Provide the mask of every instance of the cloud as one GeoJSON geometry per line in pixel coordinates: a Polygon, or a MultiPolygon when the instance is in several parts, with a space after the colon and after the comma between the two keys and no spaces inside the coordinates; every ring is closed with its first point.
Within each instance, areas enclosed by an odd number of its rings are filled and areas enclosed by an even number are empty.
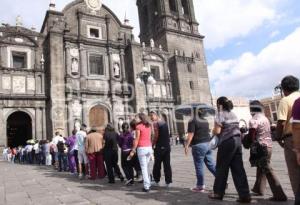
{"type": "Polygon", "coordinates": [[[240,37],[245,37],[256,29],[262,26],[267,22],[271,22],[279,16],[278,12],[276,10],[277,5],[279,4],[279,0],[250,0],[246,1],[242,0],[225,0],[227,1],[213,0],[208,1],[206,0],[198,0],[193,2],[197,10],[196,14],[197,18],[200,23],[200,29],[201,33],[207,36],[205,43],[207,49],[213,49],[225,46],[229,42],[234,39],[240,37]]]}
{"type": "Polygon", "coordinates": [[[300,45],[300,27],[299,27],[284,39],[270,44],[262,50],[256,55],[250,52],[246,52],[236,59],[220,60],[215,61],[212,65],[209,66],[209,73],[212,86],[215,94],[219,96],[221,95],[234,96],[242,96],[251,98],[258,97],[271,96],[273,89],[285,75],[294,75],[300,78],[300,60],[299,62],[300,51],[297,46],[300,45]]]}

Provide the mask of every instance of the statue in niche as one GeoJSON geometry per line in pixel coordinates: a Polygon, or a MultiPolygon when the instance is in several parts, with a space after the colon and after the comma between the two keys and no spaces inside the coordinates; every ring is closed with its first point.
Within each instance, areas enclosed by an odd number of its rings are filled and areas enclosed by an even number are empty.
{"type": "Polygon", "coordinates": [[[153,39],[151,39],[150,42],[150,46],[152,49],[155,48],[155,43],[153,39]]]}
{"type": "Polygon", "coordinates": [[[81,115],[82,109],[82,107],[79,100],[75,100],[73,103],[72,108],[73,116],[78,117],[82,116],[81,115]]]}
{"type": "Polygon", "coordinates": [[[80,131],[81,124],[79,120],[77,119],[76,118],[74,125],[74,130],[78,131],[76,132],[80,131]]]}
{"type": "Polygon", "coordinates": [[[114,77],[119,78],[120,76],[120,68],[119,63],[114,63],[113,69],[114,71],[114,77]]]}
{"type": "Polygon", "coordinates": [[[71,70],[72,74],[78,74],[79,72],[79,63],[77,58],[72,58],[71,66],[71,70]]]}

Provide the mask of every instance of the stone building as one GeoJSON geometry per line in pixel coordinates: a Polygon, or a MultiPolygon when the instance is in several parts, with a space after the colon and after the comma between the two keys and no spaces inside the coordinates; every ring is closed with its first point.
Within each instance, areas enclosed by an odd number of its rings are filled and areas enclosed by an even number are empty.
{"type": "Polygon", "coordinates": [[[69,4],[61,11],[56,11],[54,1],[52,1],[44,19],[40,33],[30,29],[24,28],[18,16],[16,26],[4,25],[0,29],[0,146],[12,146],[24,144],[28,139],[51,139],[55,131],[59,131],[65,136],[70,134],[73,129],[84,123],[90,126],[103,126],[109,122],[113,122],[117,130],[121,123],[128,120],[132,114],[146,108],[153,110],[157,110],[168,123],[172,134],[183,133],[185,128],[184,123],[176,121],[174,113],[174,107],[180,104],[196,102],[211,103],[211,98],[203,42],[204,37],[199,33],[192,0],[137,0],[140,23],[140,43],[136,42],[132,33],[132,28],[126,20],[123,24],[112,11],[99,0],[75,0],[69,4]],[[145,69],[151,72],[157,83],[147,85],[147,89],[137,82],[137,75],[145,69]],[[144,93],[148,90],[147,97],[144,93]]]}

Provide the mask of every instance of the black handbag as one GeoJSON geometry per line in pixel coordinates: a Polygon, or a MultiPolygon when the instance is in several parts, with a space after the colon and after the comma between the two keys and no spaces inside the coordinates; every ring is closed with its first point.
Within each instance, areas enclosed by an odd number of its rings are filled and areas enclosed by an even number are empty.
{"type": "Polygon", "coordinates": [[[268,160],[268,149],[266,145],[263,145],[258,142],[255,142],[251,145],[250,150],[250,158],[249,160],[252,167],[256,167],[263,168],[267,166],[268,160]]]}
{"type": "Polygon", "coordinates": [[[248,134],[246,134],[242,139],[242,143],[244,148],[246,149],[250,149],[251,145],[253,144],[253,140],[251,136],[248,134]]]}

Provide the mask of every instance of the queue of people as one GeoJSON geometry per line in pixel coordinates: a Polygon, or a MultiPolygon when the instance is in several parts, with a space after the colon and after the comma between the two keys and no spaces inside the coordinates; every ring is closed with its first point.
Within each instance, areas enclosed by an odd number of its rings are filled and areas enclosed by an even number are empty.
{"type": "Polygon", "coordinates": [[[270,199],[272,201],[287,201],[287,197],[282,186],[271,165],[272,147],[273,140],[278,142],[283,147],[292,188],[295,195],[295,205],[300,205],[300,103],[299,80],[293,76],[286,76],[282,81],[280,85],[283,97],[279,103],[278,112],[278,121],[275,133],[272,133],[270,121],[264,114],[264,107],[261,102],[256,100],[250,102],[250,110],[252,117],[249,123],[249,130],[240,129],[238,119],[232,111],[234,107],[232,102],[227,97],[220,97],[217,101],[217,107],[218,111],[215,118],[215,125],[213,129],[213,135],[217,136],[216,145],[211,145],[212,142],[209,131],[209,124],[199,109],[194,114],[188,125],[187,141],[185,145],[185,153],[188,154],[189,147],[191,146],[197,179],[196,187],[191,189],[193,192],[204,192],[205,188],[203,167],[204,163],[215,178],[213,192],[208,197],[215,200],[222,200],[226,192],[229,169],[231,171],[234,184],[238,193],[239,197],[237,201],[243,203],[250,203],[252,194],[262,196],[265,194],[266,182],[268,182],[273,195],[270,199]],[[242,144],[246,148],[250,149],[250,161],[252,166],[257,168],[256,180],[254,185],[250,192],[247,176],[243,163],[242,152],[242,144]],[[217,158],[215,163],[211,153],[211,146],[218,146],[217,158]]]}
{"type": "MultiPolygon", "coordinates": [[[[264,196],[267,181],[273,194],[270,201],[287,201],[287,197],[271,164],[273,141],[277,141],[283,147],[291,184],[295,197],[295,205],[300,204],[300,103],[299,80],[293,76],[287,76],[280,82],[283,96],[278,107],[278,121],[275,135],[271,129],[271,125],[264,113],[264,107],[262,103],[256,100],[250,103],[251,118],[248,131],[239,127],[239,121],[236,115],[232,111],[234,107],[232,102],[226,97],[220,97],[217,101],[217,111],[213,131],[215,147],[218,148],[216,161],[213,157],[212,150],[212,137],[209,124],[203,111],[194,109],[192,119],[188,122],[187,139],[184,145],[186,156],[191,148],[197,178],[196,185],[191,191],[201,193],[206,192],[204,169],[204,164],[215,178],[212,192],[208,198],[215,200],[223,200],[228,184],[229,169],[231,171],[234,184],[239,196],[237,201],[243,203],[250,203],[252,195],[264,196]],[[250,150],[250,164],[257,169],[256,180],[252,189],[250,190],[246,173],[243,162],[243,151],[242,146],[250,150]]],[[[121,133],[116,132],[114,126],[109,124],[104,128],[92,128],[88,132],[86,125],[82,125],[78,131],[74,130],[70,137],[64,138],[57,132],[52,142],[42,141],[22,147],[3,150],[4,159],[14,162],[17,160],[21,163],[35,163],[48,165],[52,164],[60,171],[68,171],[79,176],[80,180],[84,177],[91,180],[107,178],[109,183],[115,183],[116,176],[122,182],[126,180],[125,184],[129,186],[133,185],[136,178],[142,177],[143,187],[143,192],[149,192],[152,186],[160,186],[162,165],[163,164],[166,187],[171,187],[172,181],[170,133],[167,123],[163,121],[155,111],[151,111],[148,116],[144,113],[140,113],[129,123],[123,123],[121,133]],[[154,157],[154,163],[152,175],[149,171],[149,164],[154,157]],[[119,166],[119,149],[121,149],[121,166],[124,176],[119,166]]]]}

